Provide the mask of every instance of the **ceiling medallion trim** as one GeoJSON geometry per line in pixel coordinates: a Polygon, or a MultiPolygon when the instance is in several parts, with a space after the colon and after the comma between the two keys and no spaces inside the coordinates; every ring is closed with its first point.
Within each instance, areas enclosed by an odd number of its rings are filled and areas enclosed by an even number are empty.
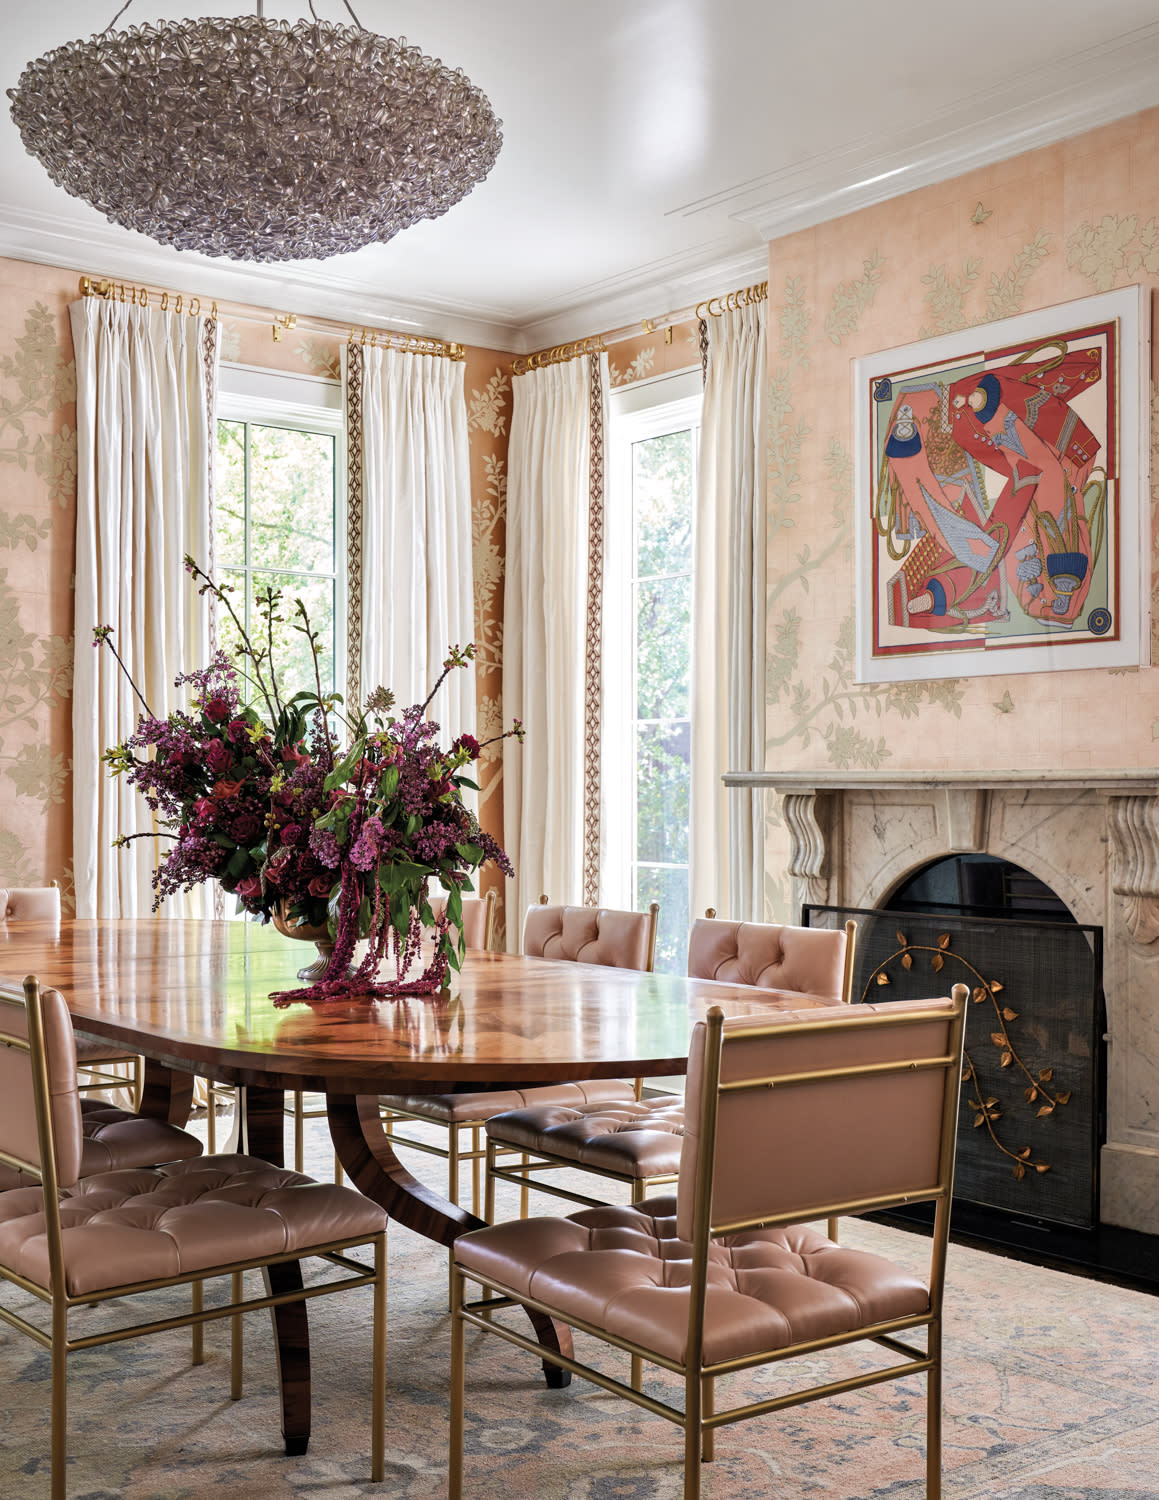
{"type": "Polygon", "coordinates": [[[89,202],[113,222],[177,249],[258,262],[322,259],[388,240],[422,219],[440,217],[488,175],[503,142],[499,123],[485,94],[464,75],[406,43],[364,29],[317,21],[275,22],[252,16],[229,19],[210,17],[109,31],[56,49],[28,64],[8,98],[24,144],[65,192],[89,202]]]}

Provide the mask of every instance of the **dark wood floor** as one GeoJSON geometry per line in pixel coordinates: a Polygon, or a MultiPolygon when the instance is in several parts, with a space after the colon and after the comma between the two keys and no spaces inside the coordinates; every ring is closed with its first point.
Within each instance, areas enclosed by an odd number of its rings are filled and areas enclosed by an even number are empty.
{"type": "MultiPolygon", "coordinates": [[[[954,1205],[950,1234],[953,1241],[1137,1290],[1159,1295],[1159,1237],[1108,1225],[1086,1230],[1010,1216],[975,1204],[961,1202],[954,1205]]],[[[932,1216],[925,1205],[886,1214],[870,1215],[879,1221],[920,1232],[927,1229],[932,1216]]]]}

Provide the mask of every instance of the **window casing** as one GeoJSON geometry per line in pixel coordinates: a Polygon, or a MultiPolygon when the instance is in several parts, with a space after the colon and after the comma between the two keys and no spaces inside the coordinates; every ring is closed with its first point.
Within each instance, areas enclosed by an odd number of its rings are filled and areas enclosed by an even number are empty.
{"type": "Polygon", "coordinates": [[[698,371],[639,384],[612,394],[610,430],[611,481],[607,523],[607,569],[605,583],[605,819],[604,898],[609,905],[644,910],[653,899],[660,905],[656,968],[661,971],[684,972],[689,921],[689,804],[691,777],[692,593],[701,394],[701,375],[698,371]]]}
{"type": "MultiPolygon", "coordinates": [[[[223,364],[220,375],[215,483],[215,569],[218,582],[233,586],[232,604],[251,635],[256,624],[255,596],[258,589],[269,586],[282,591],[281,623],[275,628],[274,649],[281,684],[293,691],[315,685],[307,640],[295,627],[294,599],[301,598],[324,644],[323,691],[343,691],[346,636],[345,497],[345,436],[340,384],[335,381],[223,364]]],[[[219,640],[228,653],[237,635],[230,620],[218,619],[219,640]]]]}

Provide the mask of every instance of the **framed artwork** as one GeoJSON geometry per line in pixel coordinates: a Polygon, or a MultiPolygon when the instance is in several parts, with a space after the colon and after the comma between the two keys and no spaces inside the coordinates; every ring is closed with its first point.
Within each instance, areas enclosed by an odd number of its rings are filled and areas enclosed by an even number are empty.
{"type": "Polygon", "coordinates": [[[856,359],[855,364],[857,680],[874,682],[1147,664],[1150,632],[1149,375],[1150,290],[1129,287],[856,359]]]}

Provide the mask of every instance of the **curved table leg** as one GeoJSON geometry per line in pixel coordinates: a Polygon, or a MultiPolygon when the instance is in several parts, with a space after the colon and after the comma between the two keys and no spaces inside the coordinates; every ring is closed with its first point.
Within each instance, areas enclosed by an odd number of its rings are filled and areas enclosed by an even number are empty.
{"type": "MultiPolygon", "coordinates": [[[[307,1303],[303,1300],[280,1305],[270,1309],[277,1353],[279,1384],[282,1403],[282,1428],[286,1456],[298,1456],[307,1452],[311,1428],[311,1379],[307,1303]]],[[[267,1294],[272,1295],[303,1288],[300,1261],[289,1261],[266,1266],[263,1273],[267,1294]]]]}
{"type": "MultiPolygon", "coordinates": [[[[376,1096],[327,1094],[327,1112],[331,1136],[343,1168],[360,1191],[384,1208],[392,1219],[442,1245],[451,1246],[458,1235],[486,1225],[461,1206],[451,1203],[413,1177],[398,1159],[384,1132],[376,1096]]],[[[571,1327],[554,1321],[538,1311],[525,1308],[539,1342],[570,1357],[573,1352],[571,1327]]],[[[556,1389],[570,1384],[571,1373],[544,1360],[545,1383],[556,1389]]]]}
{"type": "Polygon", "coordinates": [[[195,1078],[193,1074],[168,1068],[152,1058],[145,1057],[142,1091],[138,1112],[141,1116],[163,1121],[182,1128],[187,1124],[192,1107],[195,1078]]]}
{"type": "Polygon", "coordinates": [[[285,1128],[284,1093],[282,1089],[237,1085],[235,1108],[231,1136],[224,1148],[224,1154],[236,1153],[254,1156],[278,1166],[285,1166],[284,1144],[285,1128]]]}

